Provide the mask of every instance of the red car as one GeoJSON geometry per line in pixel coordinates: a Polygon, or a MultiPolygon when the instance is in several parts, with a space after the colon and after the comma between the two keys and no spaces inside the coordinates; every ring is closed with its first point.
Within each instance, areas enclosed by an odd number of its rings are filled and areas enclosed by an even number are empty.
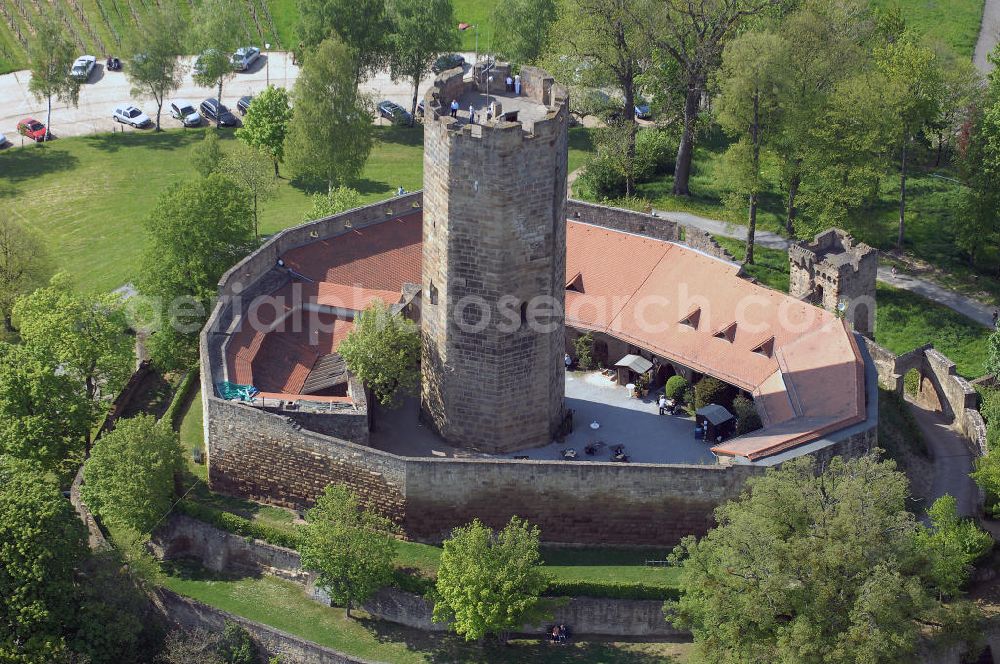
{"type": "Polygon", "coordinates": [[[26,118],[17,123],[17,130],[20,134],[29,138],[37,142],[45,141],[46,129],[43,123],[31,118],[26,118]]]}

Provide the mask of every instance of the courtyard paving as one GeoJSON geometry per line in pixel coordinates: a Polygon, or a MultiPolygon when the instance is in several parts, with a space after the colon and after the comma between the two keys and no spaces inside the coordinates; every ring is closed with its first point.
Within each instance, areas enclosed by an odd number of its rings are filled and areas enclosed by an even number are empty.
{"type": "MultiPolygon", "coordinates": [[[[646,463],[714,464],[715,460],[707,445],[693,436],[694,422],[689,416],[659,416],[655,395],[642,399],[631,398],[623,387],[618,386],[598,372],[566,372],[566,407],[574,410],[574,431],[564,441],[501,456],[507,458],[522,456],[538,460],[563,460],[561,450],[572,448],[577,451],[577,459],[565,463],[584,463],[592,461],[609,461],[611,445],[624,445],[631,462],[646,463]],[[595,456],[589,456],[584,453],[586,445],[598,442],[605,444],[595,456]],[[590,425],[596,421],[600,428],[592,429],[590,425]]],[[[488,457],[492,455],[456,448],[447,444],[429,429],[418,422],[418,398],[409,398],[396,410],[380,410],[376,419],[376,430],[371,437],[371,446],[399,455],[462,458],[488,457]]]]}

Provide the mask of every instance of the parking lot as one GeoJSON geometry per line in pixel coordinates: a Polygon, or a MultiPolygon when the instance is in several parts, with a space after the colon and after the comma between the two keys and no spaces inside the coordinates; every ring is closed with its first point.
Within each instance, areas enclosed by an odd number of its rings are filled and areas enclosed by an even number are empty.
{"type": "MultiPolygon", "coordinates": [[[[112,120],[112,113],[116,106],[132,102],[155,119],[156,106],[151,100],[131,95],[131,84],[123,71],[106,71],[103,59],[99,60],[87,83],[81,86],[78,107],[53,100],[51,131],[56,138],[112,131],[123,127],[112,120]]],[[[260,57],[248,71],[235,73],[223,86],[223,103],[235,112],[236,102],[241,96],[259,93],[268,83],[291,89],[300,69],[291,62],[291,53],[269,52],[260,57]]],[[[0,76],[0,130],[15,146],[23,143],[15,128],[18,121],[26,117],[32,117],[44,123],[46,119],[46,103],[33,98],[28,89],[30,74],[24,70],[0,76]]],[[[412,98],[412,88],[409,81],[393,82],[387,72],[382,72],[362,84],[362,91],[371,96],[374,103],[387,99],[398,103],[409,111],[412,98]]],[[[184,57],[183,61],[187,70],[181,88],[168,96],[168,100],[178,98],[192,102],[196,107],[204,99],[215,96],[215,89],[196,85],[191,78],[192,57],[184,57]]],[[[160,125],[165,128],[180,128],[181,122],[170,117],[165,103],[160,125]]],[[[429,74],[420,84],[420,95],[424,94],[434,77],[429,74]]],[[[124,131],[151,131],[134,129],[124,126],[124,131]]],[[[468,62],[472,60],[473,54],[464,54],[468,62]]]]}

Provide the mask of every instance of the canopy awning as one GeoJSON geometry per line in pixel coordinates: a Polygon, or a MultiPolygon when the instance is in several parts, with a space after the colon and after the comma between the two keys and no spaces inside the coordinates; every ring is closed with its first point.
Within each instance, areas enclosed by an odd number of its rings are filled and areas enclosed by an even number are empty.
{"type": "Polygon", "coordinates": [[[718,425],[733,419],[734,416],[723,406],[716,404],[708,404],[697,410],[696,415],[701,417],[708,421],[714,425],[718,425]]]}
{"type": "Polygon", "coordinates": [[[625,367],[639,374],[645,373],[647,371],[652,367],[652,361],[638,355],[631,354],[627,354],[614,365],[617,367],[625,367]]]}

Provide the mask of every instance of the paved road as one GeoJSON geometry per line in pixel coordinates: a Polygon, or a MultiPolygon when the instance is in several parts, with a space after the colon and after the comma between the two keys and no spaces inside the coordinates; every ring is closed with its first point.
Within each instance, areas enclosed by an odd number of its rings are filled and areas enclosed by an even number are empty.
{"type": "MultiPolygon", "coordinates": [[[[156,106],[147,99],[138,99],[131,94],[130,85],[124,73],[106,71],[103,63],[99,63],[88,82],[82,86],[77,108],[54,101],[52,115],[52,130],[57,137],[76,136],[112,130],[117,124],[110,118],[117,104],[133,101],[153,118],[156,106]]],[[[223,102],[235,111],[235,104],[239,97],[261,91],[268,82],[291,89],[300,69],[291,63],[291,54],[271,52],[260,58],[248,72],[237,73],[223,85],[223,102]]],[[[0,133],[5,133],[16,146],[22,142],[15,130],[16,122],[29,115],[45,122],[45,104],[34,99],[28,91],[29,71],[20,71],[0,76],[0,133]]],[[[412,88],[408,82],[393,83],[387,72],[382,72],[363,84],[362,89],[376,101],[387,99],[397,102],[409,109],[412,97],[412,88]]],[[[182,86],[170,99],[185,99],[197,105],[206,98],[215,96],[215,89],[198,86],[192,80],[190,70],[193,58],[186,56],[183,60],[187,70],[182,86]]],[[[169,117],[165,109],[161,122],[164,128],[179,127],[181,122],[169,117]]],[[[428,76],[420,85],[420,95],[429,88],[434,77],[428,76]]],[[[466,54],[470,62],[473,54],[466,54]]]]}
{"type": "Polygon", "coordinates": [[[974,456],[967,441],[955,427],[946,420],[940,412],[927,410],[908,400],[908,404],[928,446],[933,454],[934,475],[929,500],[930,502],[946,494],[951,495],[956,498],[959,515],[973,517],[976,513],[977,489],[969,474],[973,469],[974,456]]]}
{"type": "Polygon", "coordinates": [[[988,72],[994,68],[987,60],[987,56],[996,46],[1000,38],[1000,0],[985,0],[983,15],[979,35],[974,54],[974,62],[981,71],[988,72]]]}
{"type": "MultiPolygon", "coordinates": [[[[878,281],[912,292],[944,305],[986,327],[992,327],[992,315],[994,308],[976,300],[949,290],[925,279],[900,273],[893,275],[890,267],[878,267],[878,281]]],[[[675,220],[681,223],[699,228],[716,235],[740,239],[746,239],[746,226],[707,218],[685,212],[655,211],[657,215],[675,220]]],[[[759,230],[755,233],[756,244],[773,249],[787,250],[790,244],[789,240],[771,232],[759,230]]]]}

